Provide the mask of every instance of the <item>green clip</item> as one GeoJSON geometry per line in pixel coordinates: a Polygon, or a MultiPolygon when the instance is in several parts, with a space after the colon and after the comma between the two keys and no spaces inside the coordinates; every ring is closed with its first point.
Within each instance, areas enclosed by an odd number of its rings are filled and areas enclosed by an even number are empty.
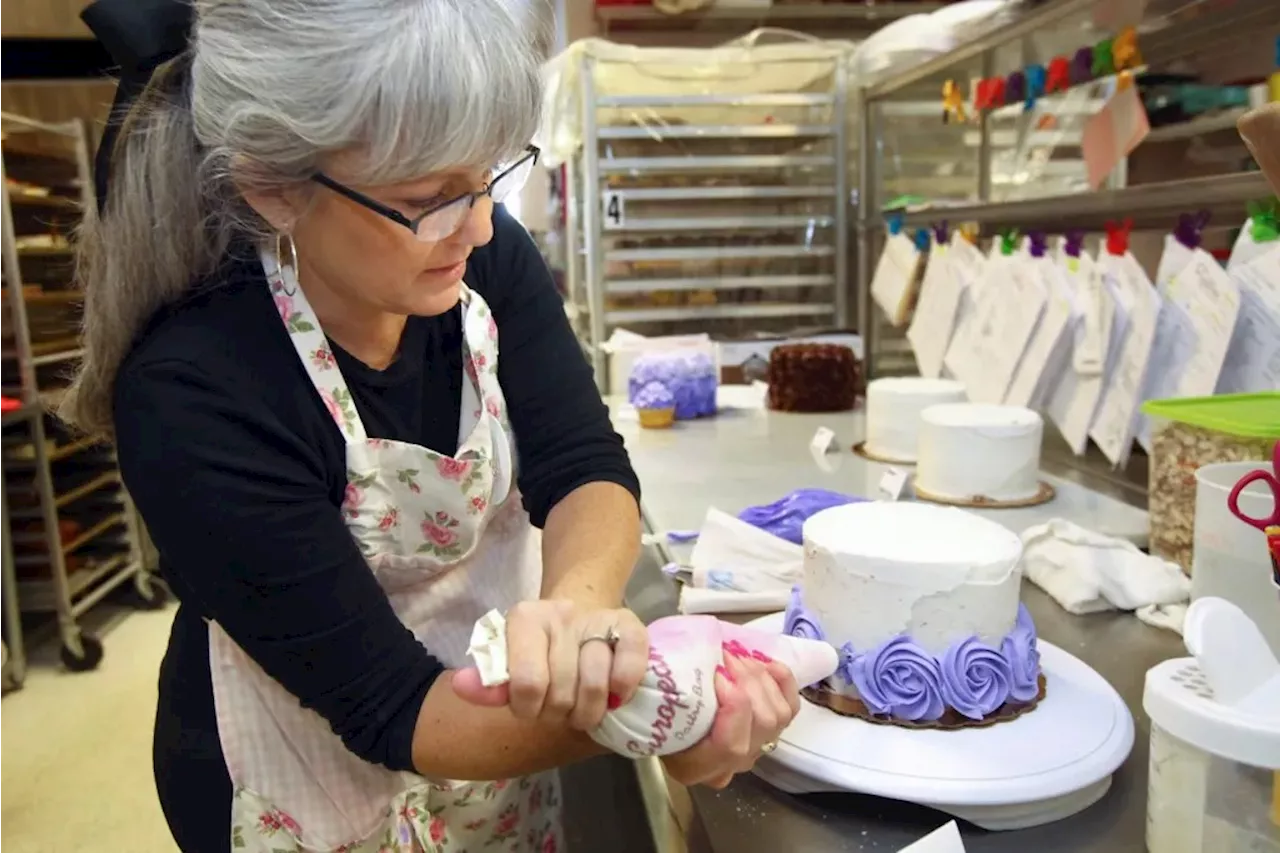
{"type": "Polygon", "coordinates": [[[1250,222],[1250,236],[1255,243],[1262,243],[1274,241],[1280,238],[1280,212],[1276,198],[1266,202],[1249,202],[1248,207],[1250,222]]]}
{"type": "Polygon", "coordinates": [[[1106,77],[1115,73],[1115,68],[1113,54],[1113,39],[1108,39],[1099,42],[1095,45],[1092,56],[1092,76],[1096,78],[1106,77]]]}
{"type": "Polygon", "coordinates": [[[1000,250],[1002,255],[1009,256],[1013,255],[1017,248],[1018,243],[1019,233],[1017,229],[1010,229],[1000,234],[1000,250]]]}

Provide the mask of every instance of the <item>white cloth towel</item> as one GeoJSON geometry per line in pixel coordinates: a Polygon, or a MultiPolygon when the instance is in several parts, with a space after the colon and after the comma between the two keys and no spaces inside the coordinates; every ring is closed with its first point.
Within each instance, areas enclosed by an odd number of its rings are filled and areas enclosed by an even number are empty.
{"type": "Polygon", "coordinates": [[[800,582],[803,570],[802,548],[717,509],[709,508],[690,559],[691,581],[682,587],[679,610],[686,614],[773,612],[786,608],[792,587],[800,582]]]}
{"type": "Polygon", "coordinates": [[[1054,519],[1047,523],[1027,528],[1021,535],[1024,546],[1023,566],[1025,575],[1071,614],[1085,614],[1115,609],[1133,611],[1144,622],[1180,633],[1190,595],[1190,581],[1177,564],[1143,553],[1131,542],[1093,532],[1063,519],[1054,519]]]}

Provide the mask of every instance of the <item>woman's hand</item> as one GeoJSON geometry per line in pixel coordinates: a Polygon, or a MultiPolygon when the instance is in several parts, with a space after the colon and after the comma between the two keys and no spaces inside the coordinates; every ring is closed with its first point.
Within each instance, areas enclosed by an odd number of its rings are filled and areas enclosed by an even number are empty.
{"type": "Polygon", "coordinates": [[[520,602],[505,615],[510,683],[499,687],[484,688],[473,670],[462,670],[453,677],[454,689],[463,700],[490,707],[509,705],[516,718],[563,724],[584,732],[597,728],[607,711],[630,701],[647,669],[649,648],[646,628],[634,613],[625,609],[589,609],[561,599],[520,602]]]}
{"type": "Polygon", "coordinates": [[[758,654],[745,656],[726,648],[725,666],[718,669],[715,684],[719,707],[712,729],[696,746],[663,759],[667,772],[677,781],[685,785],[703,784],[715,788],[725,788],[737,773],[748,772],[769,745],[774,743],[800,710],[799,688],[789,668],[758,654]]]}

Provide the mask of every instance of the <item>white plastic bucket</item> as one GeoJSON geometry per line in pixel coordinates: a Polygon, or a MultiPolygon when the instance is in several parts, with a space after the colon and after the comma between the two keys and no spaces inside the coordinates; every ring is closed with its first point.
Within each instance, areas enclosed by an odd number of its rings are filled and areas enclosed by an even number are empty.
{"type": "MultiPolygon", "coordinates": [[[[1196,470],[1196,499],[1192,580],[1192,600],[1210,596],[1221,597],[1240,607],[1257,624],[1276,655],[1280,658],[1280,593],[1272,583],[1271,564],[1264,533],[1234,516],[1227,507],[1228,495],[1237,482],[1251,471],[1271,471],[1270,465],[1258,462],[1227,462],[1203,466],[1196,470]]],[[[1264,483],[1254,481],[1240,494],[1238,504],[1243,513],[1255,518],[1269,517],[1273,507],[1271,493],[1264,483]]]]}

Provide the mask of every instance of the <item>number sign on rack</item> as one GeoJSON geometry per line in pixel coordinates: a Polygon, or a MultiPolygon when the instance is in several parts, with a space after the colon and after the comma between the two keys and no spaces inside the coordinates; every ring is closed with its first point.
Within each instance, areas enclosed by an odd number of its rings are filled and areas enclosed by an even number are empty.
{"type": "Polygon", "coordinates": [[[621,193],[614,191],[608,191],[603,196],[603,219],[606,230],[614,230],[624,228],[626,223],[625,196],[621,193]]]}

